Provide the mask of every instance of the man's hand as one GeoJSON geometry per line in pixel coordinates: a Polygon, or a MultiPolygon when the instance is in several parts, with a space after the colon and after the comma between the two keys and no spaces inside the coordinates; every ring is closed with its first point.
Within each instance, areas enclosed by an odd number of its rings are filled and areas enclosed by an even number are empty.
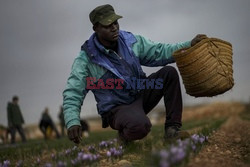
{"type": "Polygon", "coordinates": [[[199,35],[195,35],[197,36],[193,38],[191,42],[191,46],[193,46],[202,40],[208,38],[205,34],[197,34],[199,35]]]}
{"type": "Polygon", "coordinates": [[[82,139],[82,127],[78,125],[73,125],[75,126],[70,127],[67,132],[68,136],[68,138],[72,141],[77,144],[79,144],[82,139]]]}

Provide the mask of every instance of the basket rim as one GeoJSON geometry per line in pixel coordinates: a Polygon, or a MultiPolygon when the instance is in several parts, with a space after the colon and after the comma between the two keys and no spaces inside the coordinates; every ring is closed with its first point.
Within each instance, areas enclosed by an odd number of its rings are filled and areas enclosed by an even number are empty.
{"type": "Polygon", "coordinates": [[[213,38],[207,38],[202,40],[193,46],[187,48],[183,48],[178,50],[173,53],[173,57],[180,57],[178,56],[189,54],[191,52],[192,52],[207,42],[213,41],[211,42],[214,42],[215,41],[223,43],[229,45],[231,48],[232,46],[233,45],[229,42],[216,38],[212,37],[213,38]],[[185,52],[184,53],[180,52],[182,51],[185,50],[185,52]]]}

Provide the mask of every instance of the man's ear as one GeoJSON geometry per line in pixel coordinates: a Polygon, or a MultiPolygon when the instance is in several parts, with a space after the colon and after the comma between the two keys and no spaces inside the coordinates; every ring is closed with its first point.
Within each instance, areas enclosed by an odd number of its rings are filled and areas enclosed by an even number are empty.
{"type": "Polygon", "coordinates": [[[96,32],[96,31],[98,24],[94,24],[92,28],[95,32],[96,32]]]}

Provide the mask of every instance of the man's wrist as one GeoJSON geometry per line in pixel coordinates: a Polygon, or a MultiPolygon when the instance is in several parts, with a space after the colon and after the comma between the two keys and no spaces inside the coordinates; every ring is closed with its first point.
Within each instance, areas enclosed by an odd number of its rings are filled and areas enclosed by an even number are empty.
{"type": "Polygon", "coordinates": [[[67,130],[68,129],[73,126],[76,125],[81,126],[80,121],[79,119],[73,119],[69,121],[66,123],[67,130]]]}

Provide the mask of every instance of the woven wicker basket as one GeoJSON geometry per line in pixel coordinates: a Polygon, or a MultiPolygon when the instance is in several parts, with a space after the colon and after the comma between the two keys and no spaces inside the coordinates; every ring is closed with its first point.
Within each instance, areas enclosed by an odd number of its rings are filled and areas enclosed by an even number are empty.
{"type": "Polygon", "coordinates": [[[194,46],[186,49],[181,49],[176,51],[173,55],[176,61],[177,66],[180,72],[187,94],[197,97],[210,97],[218,95],[223,93],[227,91],[233,87],[234,83],[233,77],[232,60],[232,45],[228,42],[215,38],[208,38],[201,41],[194,46]]]}

